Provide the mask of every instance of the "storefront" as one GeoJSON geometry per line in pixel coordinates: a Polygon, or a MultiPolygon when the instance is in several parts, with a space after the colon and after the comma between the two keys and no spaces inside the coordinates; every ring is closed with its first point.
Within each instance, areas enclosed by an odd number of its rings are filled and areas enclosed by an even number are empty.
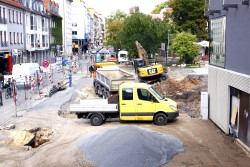
{"type": "Polygon", "coordinates": [[[11,73],[12,72],[12,68],[13,60],[11,54],[7,53],[0,53],[0,73],[4,75],[7,74],[11,73]]]}

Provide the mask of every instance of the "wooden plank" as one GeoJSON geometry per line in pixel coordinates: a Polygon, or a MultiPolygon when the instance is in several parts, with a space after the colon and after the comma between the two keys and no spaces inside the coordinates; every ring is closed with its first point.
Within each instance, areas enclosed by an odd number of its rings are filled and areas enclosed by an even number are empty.
{"type": "Polygon", "coordinates": [[[239,106],[235,105],[234,104],[232,113],[231,118],[231,123],[234,127],[235,125],[238,111],[238,107],[239,106]]]}

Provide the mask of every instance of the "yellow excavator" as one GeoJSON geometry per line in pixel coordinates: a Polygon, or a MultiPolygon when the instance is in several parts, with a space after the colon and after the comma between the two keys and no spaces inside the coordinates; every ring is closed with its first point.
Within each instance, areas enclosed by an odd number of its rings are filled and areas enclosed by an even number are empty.
{"type": "Polygon", "coordinates": [[[139,58],[137,58],[133,60],[135,71],[136,75],[137,74],[139,82],[152,83],[159,81],[161,82],[162,81],[167,79],[167,76],[163,67],[162,64],[156,63],[155,61],[151,63],[149,62],[147,53],[138,41],[136,41],[136,45],[138,52],[139,58]]]}

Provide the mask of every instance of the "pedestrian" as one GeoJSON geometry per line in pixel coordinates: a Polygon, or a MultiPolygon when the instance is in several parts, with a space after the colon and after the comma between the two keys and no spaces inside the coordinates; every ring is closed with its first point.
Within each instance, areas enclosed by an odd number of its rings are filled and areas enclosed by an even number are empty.
{"type": "Polygon", "coordinates": [[[73,86],[72,85],[72,74],[70,69],[68,75],[69,83],[69,87],[73,86]]]}

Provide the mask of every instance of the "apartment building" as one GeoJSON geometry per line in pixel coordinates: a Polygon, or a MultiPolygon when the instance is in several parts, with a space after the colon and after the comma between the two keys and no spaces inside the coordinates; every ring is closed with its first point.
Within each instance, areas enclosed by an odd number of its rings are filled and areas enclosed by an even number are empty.
{"type": "Polygon", "coordinates": [[[63,19],[62,23],[63,39],[63,55],[69,56],[72,55],[72,20],[71,22],[72,18],[71,15],[72,11],[71,4],[73,1],[74,0],[54,0],[55,2],[59,4],[60,8],[59,9],[59,14],[63,19]]]}
{"type": "Polygon", "coordinates": [[[104,23],[102,17],[101,19],[101,14],[97,13],[94,9],[95,8],[88,8],[89,12],[93,17],[93,43],[94,47],[101,47],[103,46],[104,32],[104,23]]]}
{"type": "Polygon", "coordinates": [[[208,82],[209,104],[209,118],[226,133],[230,134],[239,139],[242,143],[248,147],[250,147],[250,56],[249,52],[250,44],[250,33],[249,29],[250,25],[250,15],[249,0],[205,0],[208,9],[206,13],[209,19],[210,47],[210,54],[208,71],[209,75],[208,82]]]}
{"type": "Polygon", "coordinates": [[[45,7],[42,0],[22,0],[23,2],[23,6],[25,7],[24,16],[25,28],[24,26],[25,31],[25,35],[26,53],[25,52],[26,58],[26,62],[36,62],[40,64],[41,65],[43,60],[47,59],[49,60],[50,59],[49,50],[49,18],[50,20],[49,15],[47,15],[45,7]]]}
{"type": "Polygon", "coordinates": [[[75,0],[72,4],[72,41],[73,45],[72,46],[72,50],[74,53],[77,52],[81,52],[86,50],[87,49],[86,46],[88,38],[87,33],[87,9],[83,0],[75,0]]]}
{"type": "Polygon", "coordinates": [[[25,51],[24,46],[25,45],[24,38],[24,25],[23,18],[24,8],[22,5],[22,1],[20,0],[12,1],[4,0],[0,0],[0,73],[4,74],[9,73],[12,71],[12,65],[18,63],[22,63],[24,60],[24,55],[25,51]]]}
{"type": "MultiPolygon", "coordinates": [[[[62,27],[62,18],[59,14],[59,4],[54,2],[55,1],[47,0],[43,0],[44,4],[46,8],[47,13],[50,17],[49,25],[50,33],[49,37],[50,45],[50,56],[51,60],[53,60],[57,59],[54,57],[59,56],[61,56],[61,52],[63,49],[62,47],[63,43],[63,39],[62,34],[63,36],[62,27]]],[[[53,62],[55,61],[51,61],[53,62]]]]}

